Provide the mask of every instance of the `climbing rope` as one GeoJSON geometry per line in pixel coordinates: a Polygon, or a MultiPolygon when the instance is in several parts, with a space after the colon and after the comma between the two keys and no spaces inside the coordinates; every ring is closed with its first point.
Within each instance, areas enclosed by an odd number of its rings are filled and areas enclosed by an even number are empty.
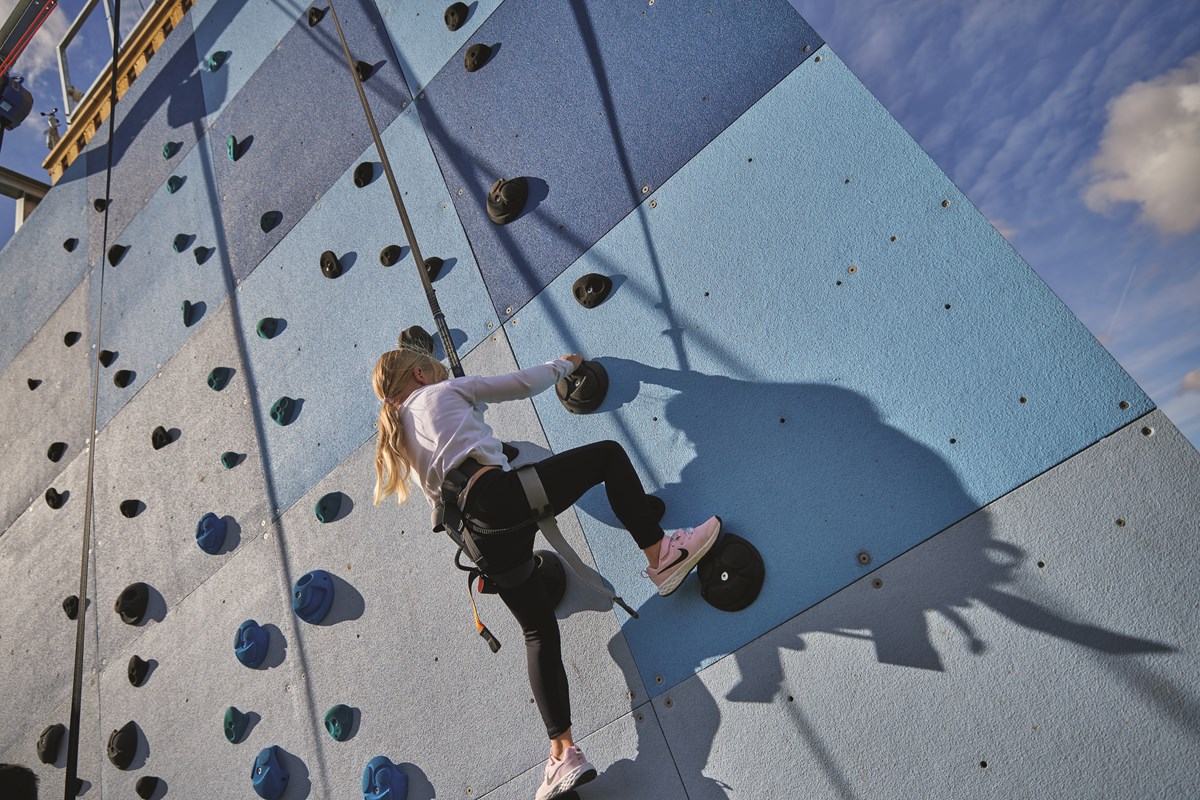
{"type": "Polygon", "coordinates": [[[85,626],[88,593],[89,561],[94,489],[94,467],[97,444],[97,418],[104,298],[105,256],[107,252],[109,213],[111,202],[111,179],[115,130],[115,108],[117,101],[118,60],[120,45],[121,0],[115,0],[113,14],[111,78],[109,104],[109,117],[104,204],[104,216],[101,255],[99,262],[99,305],[96,335],[89,435],[91,445],[88,450],[88,463],[84,509],[84,522],[78,597],[83,598],[76,620],[76,634],[71,712],[68,733],[68,750],[64,789],[64,800],[73,800],[77,795],[77,779],[85,626]]]}
{"type": "Polygon", "coordinates": [[[329,0],[329,7],[350,74],[353,80],[380,159],[411,250],[413,254],[427,299],[429,303],[439,335],[449,360],[452,374],[462,378],[465,374],[453,343],[442,311],[436,297],[425,261],[420,250],[375,120],[363,87],[361,78],[347,44],[333,0],[329,0]]]}

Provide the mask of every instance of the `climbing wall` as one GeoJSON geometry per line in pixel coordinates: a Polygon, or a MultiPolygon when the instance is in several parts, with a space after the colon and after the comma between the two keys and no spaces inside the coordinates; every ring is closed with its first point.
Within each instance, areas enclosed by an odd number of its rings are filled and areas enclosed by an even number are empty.
{"type": "MultiPolygon", "coordinates": [[[[611,389],[594,414],[570,415],[551,393],[489,409],[489,421],[526,463],[603,438],[621,442],[674,529],[717,515],[762,553],[767,576],[753,604],[732,614],[706,604],[695,576],[667,599],[656,596],[599,488],[559,519],[567,538],[640,613],[635,621],[571,582],[559,610],[575,735],[601,773],[580,798],[1013,797],[1127,798],[1188,795],[1200,751],[1194,532],[1200,519],[1200,455],[784,0],[624,3],[479,0],[458,31],[447,30],[440,1],[336,0],[353,56],[372,68],[364,87],[424,254],[445,260],[434,286],[467,373],[494,375],[577,351],[606,367],[611,389]],[[497,227],[484,213],[488,187],[516,175],[528,178],[531,199],[515,222],[497,227]],[[612,278],[612,295],[591,310],[574,301],[572,284],[592,272],[612,278]],[[468,46],[492,48],[480,71],[463,68],[468,46]]],[[[48,725],[69,722],[76,628],[61,603],[78,592],[89,465],[94,489],[79,740],[82,797],[130,797],[140,777],[160,778],[154,797],[250,796],[254,757],[274,744],[290,776],[286,800],[355,795],[368,760],[384,754],[409,777],[409,798],[532,798],[541,779],[547,741],[528,688],[520,630],[495,597],[481,597],[481,613],[504,645],[494,656],[474,632],[462,579],[422,500],[372,507],[376,360],[410,324],[433,328],[427,303],[329,14],[290,0],[198,0],[117,107],[111,202],[105,227],[106,129],[0,253],[0,397],[3,403],[0,516],[0,761],[35,768],[45,797],[61,794],[67,745],[40,763],[37,738],[48,725]],[[292,585],[318,568],[331,574],[335,603],[319,625],[292,612],[292,585]],[[247,668],[234,655],[234,632],[251,618],[270,636],[263,663],[247,668]],[[105,755],[109,733],[134,721],[137,753],[123,770],[105,755]],[[129,625],[114,610],[127,586],[149,587],[145,618],[129,625]],[[337,703],[353,710],[348,739],[335,742],[322,718],[337,703]],[[225,539],[209,553],[196,545],[200,519],[218,519],[225,539]],[[248,729],[232,744],[221,725],[231,705],[248,714],[248,729]],[[323,251],[338,257],[343,274],[330,280],[319,269],[323,251]],[[150,666],[139,686],[127,674],[134,655],[150,666]]]]}

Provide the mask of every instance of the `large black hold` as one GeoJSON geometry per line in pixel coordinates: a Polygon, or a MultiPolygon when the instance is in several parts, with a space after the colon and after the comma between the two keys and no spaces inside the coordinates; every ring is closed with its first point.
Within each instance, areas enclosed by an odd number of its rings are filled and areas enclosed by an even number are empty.
{"type": "Polygon", "coordinates": [[[163,448],[172,442],[169,433],[164,427],[160,425],[155,428],[152,432],[151,441],[153,449],[158,450],[163,448]]]}
{"type": "Polygon", "coordinates": [[[398,262],[402,254],[402,247],[398,245],[393,244],[385,247],[380,253],[379,260],[384,267],[389,267],[398,262]]]}
{"type": "Polygon", "coordinates": [[[127,251],[129,247],[119,244],[114,244],[109,249],[107,257],[110,266],[116,266],[121,260],[127,251]]]}
{"type": "Polygon", "coordinates": [[[128,664],[127,672],[130,683],[135,687],[140,687],[148,674],[149,668],[149,663],[135,654],[131,658],[128,664]]]}
{"type": "Polygon", "coordinates": [[[65,502],[62,495],[58,493],[54,487],[50,487],[45,494],[45,500],[48,506],[52,509],[60,509],[65,502]]]}
{"type": "Polygon", "coordinates": [[[73,237],[64,240],[63,245],[64,249],[68,252],[73,252],[78,244],[78,239],[73,237]]]}
{"type": "Polygon", "coordinates": [[[491,47],[486,44],[481,43],[477,43],[468,48],[464,57],[464,64],[466,71],[471,72],[476,71],[486,64],[492,53],[491,47]]]}
{"type": "Polygon", "coordinates": [[[57,761],[62,739],[67,730],[65,725],[58,723],[49,726],[41,733],[37,745],[38,759],[44,764],[53,764],[57,761]]]}
{"type": "Polygon", "coordinates": [[[126,725],[119,729],[112,731],[107,744],[107,754],[111,763],[119,769],[126,770],[131,766],[137,749],[137,727],[133,721],[129,721],[126,725]]]}
{"type": "Polygon", "coordinates": [[[332,251],[327,250],[322,253],[320,257],[320,268],[323,275],[328,278],[333,279],[338,277],[342,274],[343,270],[341,263],[336,254],[332,251]]]}
{"type": "Polygon", "coordinates": [[[573,286],[573,294],[576,300],[583,306],[589,309],[594,308],[603,302],[610,294],[612,287],[612,281],[609,277],[596,273],[590,273],[578,279],[573,286]]]}
{"type": "Polygon", "coordinates": [[[115,361],[116,353],[108,349],[99,351],[99,360],[102,366],[106,368],[110,366],[115,361]]]}
{"type": "Polygon", "coordinates": [[[149,800],[154,794],[158,788],[160,778],[153,776],[141,776],[135,784],[135,790],[139,797],[145,800],[149,800]]]}
{"type": "Polygon", "coordinates": [[[48,459],[53,462],[58,462],[64,454],[67,448],[67,444],[63,442],[54,442],[49,447],[47,453],[48,459]]]}
{"type": "Polygon", "coordinates": [[[370,64],[361,60],[356,60],[354,67],[360,82],[365,82],[370,78],[374,71],[374,67],[370,64]]]}
{"type": "Polygon", "coordinates": [[[463,25],[467,18],[469,10],[466,4],[462,2],[455,2],[446,8],[444,15],[444,21],[447,27],[451,31],[456,31],[463,25]]]}
{"type": "Polygon", "coordinates": [[[78,618],[79,601],[78,597],[73,595],[63,599],[62,606],[64,611],[70,620],[74,621],[78,618]]]}
{"type": "Polygon", "coordinates": [[[594,361],[584,361],[579,368],[569,375],[559,380],[556,385],[556,393],[560,401],[569,412],[576,414],[584,414],[593,412],[602,404],[607,394],[609,383],[607,373],[603,366],[594,361]]]}
{"type": "Polygon", "coordinates": [[[363,188],[370,184],[374,177],[374,168],[372,162],[363,162],[356,166],[353,175],[353,181],[356,187],[363,188]]]}
{"type": "Polygon", "coordinates": [[[141,505],[139,501],[135,499],[126,499],[119,504],[119,509],[122,515],[127,518],[132,518],[138,515],[141,509],[141,505]]]}
{"type": "Polygon", "coordinates": [[[66,347],[71,347],[79,341],[81,337],[80,331],[70,331],[64,335],[64,343],[66,347]]]}
{"type": "Polygon", "coordinates": [[[131,625],[137,625],[142,621],[147,609],[149,598],[149,586],[142,582],[136,582],[126,587],[116,600],[114,608],[124,623],[131,625]]]}
{"type": "Polygon", "coordinates": [[[125,388],[132,382],[134,375],[132,371],[128,370],[119,370],[114,376],[113,380],[115,385],[119,388],[125,388]]]}
{"type": "Polygon", "coordinates": [[[697,571],[703,599],[716,608],[730,612],[742,610],[752,604],[760,592],[765,575],[764,563],[756,548],[743,538],[726,531],[711,550],[698,564],[697,571]]]}
{"type": "Polygon", "coordinates": [[[490,220],[497,224],[507,224],[515,219],[523,210],[528,198],[528,183],[524,177],[518,177],[510,180],[500,179],[493,184],[489,191],[487,205],[487,213],[490,220]]]}

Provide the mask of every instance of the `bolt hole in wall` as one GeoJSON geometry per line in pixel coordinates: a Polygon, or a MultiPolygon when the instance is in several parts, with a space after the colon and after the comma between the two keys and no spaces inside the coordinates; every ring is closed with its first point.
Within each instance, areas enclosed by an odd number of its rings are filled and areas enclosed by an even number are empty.
{"type": "Polygon", "coordinates": [[[1154,434],[1154,430],[1152,427],[1146,426],[1141,429],[1142,435],[1148,437],[1154,434]]]}
{"type": "Polygon", "coordinates": [[[980,764],[980,768],[985,769],[989,768],[988,767],[988,762],[986,761],[981,761],[980,764]]]}
{"type": "Polygon", "coordinates": [[[1046,565],[1044,561],[1038,561],[1036,566],[1040,569],[1044,569],[1046,565]]]}
{"type": "Polygon", "coordinates": [[[1124,527],[1126,524],[1126,520],[1122,518],[1118,518],[1115,522],[1116,526],[1119,527],[1124,527]]]}

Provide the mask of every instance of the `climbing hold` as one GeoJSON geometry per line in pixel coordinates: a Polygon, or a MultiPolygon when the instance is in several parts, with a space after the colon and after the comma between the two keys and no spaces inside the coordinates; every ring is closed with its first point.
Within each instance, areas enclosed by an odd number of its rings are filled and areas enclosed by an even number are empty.
{"type": "Polygon", "coordinates": [[[168,160],[178,153],[182,146],[181,142],[168,141],[163,146],[163,156],[164,160],[168,160]]]}
{"type": "Polygon", "coordinates": [[[61,508],[65,501],[64,502],[63,496],[59,494],[55,488],[51,487],[45,492],[45,500],[48,506],[52,509],[56,509],[61,508]]]}
{"type": "Polygon", "coordinates": [[[201,517],[196,529],[196,538],[198,546],[205,552],[211,555],[216,555],[225,543],[227,526],[225,521],[212,512],[207,512],[201,517]]]}
{"type": "Polygon", "coordinates": [[[459,2],[455,2],[446,8],[444,15],[444,20],[447,27],[450,31],[456,31],[465,23],[469,10],[465,3],[459,2]]]}
{"type": "Polygon", "coordinates": [[[337,741],[346,741],[349,737],[353,722],[353,710],[348,706],[341,703],[330,708],[324,716],[324,724],[330,735],[337,741]]]}
{"type": "Polygon", "coordinates": [[[477,43],[468,48],[465,54],[464,63],[466,71],[471,72],[476,71],[486,64],[490,57],[492,52],[490,46],[482,43],[477,43]]]}
{"type": "Polygon", "coordinates": [[[47,727],[40,736],[37,745],[38,759],[44,764],[53,764],[57,761],[63,735],[67,732],[66,726],[60,723],[56,723],[47,727]]]}
{"type": "Polygon", "coordinates": [[[402,247],[398,245],[392,244],[384,248],[380,253],[379,260],[384,267],[389,267],[398,262],[402,254],[402,247]]]}
{"type": "Polygon", "coordinates": [[[334,588],[331,576],[328,572],[318,569],[301,576],[293,586],[292,599],[293,611],[304,621],[314,624],[321,622],[328,614],[334,598],[334,588]]]}
{"type": "Polygon", "coordinates": [[[78,615],[79,599],[76,595],[72,595],[63,600],[62,605],[64,611],[70,620],[76,620],[78,615]]]}
{"type": "Polygon", "coordinates": [[[229,368],[219,366],[214,368],[209,374],[207,380],[208,385],[213,391],[222,391],[228,383],[232,376],[233,370],[229,368]]]}
{"type": "Polygon", "coordinates": [[[112,731],[107,744],[107,754],[111,763],[119,769],[124,770],[128,769],[132,763],[136,753],[138,740],[137,733],[137,727],[133,721],[129,721],[126,725],[119,729],[112,731]]]}
{"type": "Polygon", "coordinates": [[[101,350],[99,353],[99,360],[102,366],[109,367],[115,361],[117,353],[109,350],[101,350]]]}
{"type": "Polygon", "coordinates": [[[235,136],[231,134],[227,138],[226,142],[228,158],[232,161],[237,161],[240,156],[240,150],[238,141],[235,136]]]}
{"type": "Polygon", "coordinates": [[[328,278],[333,279],[339,277],[343,271],[340,261],[335,253],[327,250],[322,253],[320,257],[320,268],[323,275],[328,278]]]}
{"type": "Polygon", "coordinates": [[[605,399],[609,384],[607,373],[603,366],[594,361],[584,361],[579,368],[569,375],[559,380],[556,385],[556,393],[560,401],[569,412],[577,414],[585,414],[596,410],[605,399]]]}
{"type": "Polygon", "coordinates": [[[115,244],[109,248],[107,258],[109,265],[115,267],[121,260],[128,249],[127,245],[115,244]]]}
{"type": "Polygon", "coordinates": [[[270,410],[270,416],[278,425],[283,426],[287,425],[291,420],[291,415],[294,409],[294,402],[290,397],[282,396],[273,404],[270,410]]]}
{"type": "Polygon", "coordinates": [[[181,310],[182,320],[185,327],[190,327],[193,323],[193,313],[195,309],[194,305],[186,299],[181,302],[181,310]]]}
{"type": "Polygon", "coordinates": [[[159,785],[159,778],[154,776],[141,776],[135,784],[135,791],[142,800],[149,800],[155,793],[159,785]]]}
{"type": "Polygon", "coordinates": [[[41,385],[42,381],[38,379],[29,378],[27,381],[28,388],[32,391],[37,389],[41,385]]]}
{"type": "Polygon", "coordinates": [[[153,449],[157,450],[161,449],[172,442],[169,432],[161,425],[155,428],[152,432],[151,441],[153,449]]]}
{"type": "Polygon", "coordinates": [[[318,501],[315,506],[315,513],[318,520],[323,523],[327,523],[333,521],[340,510],[342,501],[342,496],[340,492],[334,492],[323,495],[318,501]]]}
{"type": "Polygon", "coordinates": [[[137,499],[126,499],[119,504],[120,513],[126,518],[134,518],[139,514],[142,508],[142,504],[137,499]]]}
{"type": "Polygon", "coordinates": [[[373,74],[374,68],[371,64],[361,60],[356,60],[354,68],[360,82],[366,82],[371,76],[373,74]]]}
{"type": "Polygon", "coordinates": [[[202,246],[198,246],[193,249],[194,258],[197,264],[203,264],[215,249],[202,246]]]}
{"type": "Polygon", "coordinates": [[[253,668],[258,667],[265,659],[269,645],[269,632],[254,620],[250,619],[243,622],[239,627],[235,636],[234,649],[238,660],[246,666],[253,668]]]}
{"type": "Polygon", "coordinates": [[[578,279],[573,286],[573,293],[576,300],[583,306],[589,309],[594,308],[603,302],[608,296],[612,288],[612,281],[609,277],[595,273],[590,273],[578,279]]]}
{"type": "Polygon", "coordinates": [[[167,178],[166,185],[169,194],[175,193],[178,189],[182,187],[184,181],[182,177],[175,175],[171,175],[167,178]]]}
{"type": "Polygon", "coordinates": [[[260,320],[256,328],[259,338],[266,339],[271,339],[278,333],[278,320],[274,318],[266,317],[260,320]]]}
{"type": "Polygon", "coordinates": [[[239,457],[237,453],[230,451],[224,451],[220,457],[220,462],[225,469],[232,469],[239,461],[239,457]]]}
{"type": "Polygon", "coordinates": [[[115,385],[119,388],[125,388],[134,380],[134,373],[129,370],[119,370],[114,376],[113,380],[115,385]]]}
{"type": "Polygon", "coordinates": [[[418,325],[414,325],[402,331],[398,339],[398,345],[399,349],[417,352],[427,355],[432,355],[434,347],[434,341],[431,335],[418,325]]]}
{"type": "Polygon", "coordinates": [[[405,800],[408,789],[408,776],[389,759],[385,756],[380,755],[373,758],[368,762],[364,770],[362,781],[362,787],[364,800],[405,800]]]}
{"type": "Polygon", "coordinates": [[[93,207],[96,212],[104,212],[108,206],[109,201],[105,199],[99,198],[93,201],[93,207]]]}
{"type": "Polygon", "coordinates": [[[489,191],[487,205],[487,214],[494,223],[502,225],[514,221],[524,208],[528,197],[528,183],[524,177],[518,177],[510,180],[500,179],[495,182],[489,191]]]}
{"type": "Polygon", "coordinates": [[[81,336],[80,332],[76,331],[70,331],[64,335],[64,344],[68,347],[72,347],[80,340],[81,336]]]}
{"type": "Polygon", "coordinates": [[[698,565],[697,574],[700,581],[702,598],[715,608],[726,611],[739,611],[751,605],[760,593],[765,573],[764,562],[756,548],[743,538],[726,531],[698,565]]]}
{"type": "Polygon", "coordinates": [[[64,240],[63,245],[64,249],[68,252],[73,252],[76,248],[78,244],[78,239],[74,237],[64,240]]]}
{"type": "Polygon", "coordinates": [[[538,550],[533,553],[535,571],[539,576],[552,608],[557,608],[565,593],[566,587],[566,575],[562,564],[556,554],[548,550],[538,550]]]}
{"type": "Polygon", "coordinates": [[[148,674],[149,668],[149,663],[135,654],[128,661],[127,673],[130,683],[135,687],[140,687],[148,674]]]}
{"type": "Polygon", "coordinates": [[[260,751],[252,769],[251,778],[254,791],[265,800],[278,800],[287,787],[288,777],[287,769],[283,764],[280,752],[277,746],[273,745],[260,751]]]}
{"type": "Polygon", "coordinates": [[[260,218],[260,228],[265,233],[269,232],[279,225],[282,220],[283,216],[281,212],[276,210],[271,210],[262,214],[260,218]]]}
{"type": "Polygon", "coordinates": [[[63,442],[54,442],[48,447],[47,456],[49,460],[56,463],[61,459],[67,448],[67,444],[63,442]]]}
{"type": "Polygon", "coordinates": [[[126,587],[118,597],[114,605],[115,610],[120,616],[123,622],[130,625],[137,625],[142,621],[146,613],[149,600],[149,586],[142,582],[136,582],[126,587]]]}
{"type": "Polygon", "coordinates": [[[435,257],[424,258],[426,273],[431,281],[436,280],[444,264],[443,258],[435,257]]]}
{"type": "Polygon", "coordinates": [[[180,253],[185,249],[186,249],[190,241],[190,236],[184,233],[180,233],[175,235],[172,241],[172,248],[176,253],[180,253]]]}
{"type": "Polygon", "coordinates": [[[324,9],[319,9],[315,7],[310,7],[307,12],[308,26],[313,27],[321,21],[326,13],[324,9]]]}
{"type": "Polygon", "coordinates": [[[210,72],[214,72],[222,66],[229,54],[227,51],[216,51],[207,58],[207,65],[210,72]]]}
{"type": "Polygon", "coordinates": [[[356,187],[363,188],[370,184],[374,177],[374,168],[372,162],[363,162],[356,166],[353,175],[353,181],[356,187]]]}
{"type": "Polygon", "coordinates": [[[226,709],[225,713],[223,726],[226,738],[229,742],[235,744],[242,738],[248,726],[249,720],[249,715],[241,711],[235,707],[231,706],[226,709]]]}

